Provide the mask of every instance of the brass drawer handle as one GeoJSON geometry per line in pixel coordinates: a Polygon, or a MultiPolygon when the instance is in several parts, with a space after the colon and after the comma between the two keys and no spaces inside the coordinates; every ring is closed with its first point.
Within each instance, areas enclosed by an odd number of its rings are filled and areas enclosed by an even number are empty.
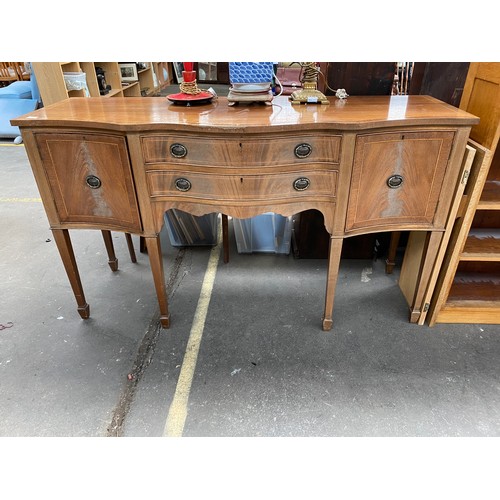
{"type": "Polygon", "coordinates": [[[394,189],[399,188],[403,183],[403,177],[399,175],[391,175],[387,180],[387,184],[389,188],[394,189]]]}
{"type": "Polygon", "coordinates": [[[187,149],[184,145],[177,143],[175,143],[171,145],[170,150],[172,156],[176,158],[182,158],[186,156],[187,154],[187,149]]]}
{"type": "Polygon", "coordinates": [[[177,178],[175,182],[175,187],[180,191],[185,192],[190,190],[192,185],[190,181],[184,178],[177,178]]]}
{"type": "Polygon", "coordinates": [[[297,158],[305,158],[309,156],[312,152],[312,148],[311,144],[303,143],[296,146],[294,151],[297,158]]]}
{"type": "Polygon", "coordinates": [[[299,191],[303,191],[307,189],[310,185],[310,181],[307,177],[302,177],[297,179],[293,182],[293,186],[295,190],[299,191]]]}
{"type": "Polygon", "coordinates": [[[102,183],[100,179],[96,176],[94,175],[90,175],[86,177],[86,185],[93,189],[97,189],[101,187],[102,183]]]}

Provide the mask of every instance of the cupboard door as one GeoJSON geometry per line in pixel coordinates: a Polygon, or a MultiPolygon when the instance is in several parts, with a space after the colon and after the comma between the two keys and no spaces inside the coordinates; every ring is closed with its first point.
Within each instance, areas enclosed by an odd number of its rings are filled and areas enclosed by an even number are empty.
{"type": "Polygon", "coordinates": [[[98,134],[64,133],[36,133],[36,139],[58,213],[61,224],[81,225],[91,227],[117,229],[140,232],[141,227],[139,214],[125,138],[121,136],[98,134]]]}
{"type": "Polygon", "coordinates": [[[361,135],[357,137],[351,184],[351,191],[346,222],[346,232],[379,226],[381,230],[390,230],[392,225],[433,229],[433,222],[454,137],[454,131],[412,132],[401,131],[397,133],[386,133],[361,135]]]}

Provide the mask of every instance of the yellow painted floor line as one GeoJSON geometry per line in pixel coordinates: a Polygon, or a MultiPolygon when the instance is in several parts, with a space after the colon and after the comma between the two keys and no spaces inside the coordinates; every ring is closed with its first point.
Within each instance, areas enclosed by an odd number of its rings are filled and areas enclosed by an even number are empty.
{"type": "Polygon", "coordinates": [[[41,198],[17,198],[19,197],[6,198],[0,197],[0,203],[21,203],[38,202],[42,202],[41,198]]]}
{"type": "Polygon", "coordinates": [[[9,143],[0,143],[0,147],[24,147],[24,145],[23,143],[19,144],[9,143]]]}
{"type": "Polygon", "coordinates": [[[217,244],[211,251],[191,329],[173,400],[170,406],[163,434],[164,437],[181,437],[183,433],[185,423],[187,416],[188,401],[195,370],[206,318],[216,275],[222,244],[222,231],[221,226],[220,222],[217,240],[217,244]]]}

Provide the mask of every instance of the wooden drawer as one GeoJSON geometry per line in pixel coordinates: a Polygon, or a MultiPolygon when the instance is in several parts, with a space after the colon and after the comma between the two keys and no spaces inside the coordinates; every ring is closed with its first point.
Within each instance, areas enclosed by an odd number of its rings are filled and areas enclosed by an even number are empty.
{"type": "Polygon", "coordinates": [[[361,135],[357,137],[351,184],[351,189],[345,231],[386,226],[388,231],[393,224],[432,228],[454,137],[454,131],[412,132],[401,131],[396,133],[381,133],[361,135]]]}
{"type": "Polygon", "coordinates": [[[221,200],[222,202],[229,201],[236,201],[290,199],[295,199],[307,197],[323,197],[334,198],[336,194],[338,172],[333,170],[327,171],[315,171],[307,170],[275,174],[259,175],[234,175],[210,174],[163,170],[161,171],[150,171],[147,175],[150,197],[171,197],[221,200]]]}
{"type": "Polygon", "coordinates": [[[141,224],[125,139],[121,136],[98,134],[68,133],[36,133],[35,137],[44,166],[61,223],[106,226],[131,231],[141,231],[141,224]]]}
{"type": "Polygon", "coordinates": [[[215,137],[169,136],[165,135],[147,136],[141,137],[141,144],[144,161],[146,165],[164,163],[184,164],[210,166],[222,166],[237,167],[241,165],[247,167],[319,162],[339,163],[341,140],[341,136],[324,134],[313,135],[307,134],[292,136],[281,136],[269,135],[252,138],[239,138],[232,140],[225,138],[215,137]]]}

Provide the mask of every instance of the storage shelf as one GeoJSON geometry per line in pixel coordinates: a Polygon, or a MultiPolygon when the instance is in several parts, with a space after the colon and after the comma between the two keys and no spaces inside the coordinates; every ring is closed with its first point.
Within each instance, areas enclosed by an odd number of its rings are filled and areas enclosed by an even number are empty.
{"type": "Polygon", "coordinates": [[[500,273],[496,274],[476,273],[458,272],[455,276],[448,298],[448,303],[455,303],[455,304],[473,301],[480,303],[494,303],[500,305],[500,273]]]}
{"type": "Polygon", "coordinates": [[[496,324],[500,323],[500,302],[484,302],[476,300],[451,302],[447,302],[445,306],[441,308],[437,316],[437,323],[457,323],[480,324],[496,324]]]}
{"type": "Polygon", "coordinates": [[[113,97],[117,96],[128,97],[136,97],[153,94],[167,84],[164,78],[163,68],[171,63],[148,63],[148,68],[138,71],[138,82],[122,88],[120,70],[118,62],[34,62],[33,68],[38,84],[44,106],[72,97],[85,97],[84,91],[67,91],[62,72],[84,72],[86,76],[86,82],[91,97],[113,97]],[[95,67],[101,67],[105,74],[106,84],[111,85],[111,90],[108,94],[100,95],[95,67]]]}
{"type": "Polygon", "coordinates": [[[111,89],[108,93],[102,96],[103,97],[113,97],[118,95],[122,95],[122,89],[111,89]]]}
{"type": "MultiPolygon", "coordinates": [[[[459,277],[458,281],[454,281],[446,302],[437,315],[437,323],[467,323],[496,324],[500,323],[500,294],[495,288],[493,281],[475,281],[472,279],[465,279],[461,282],[459,277]]],[[[496,284],[496,288],[500,289],[499,281],[497,279],[496,284]]]]}
{"type": "Polygon", "coordinates": [[[500,229],[482,228],[472,228],[469,233],[463,251],[459,260],[466,261],[500,261],[500,229]]]}
{"type": "Polygon", "coordinates": [[[138,81],[125,85],[122,84],[121,90],[125,90],[133,87],[139,85],[139,82],[138,81]]]}
{"type": "Polygon", "coordinates": [[[431,301],[429,324],[440,323],[473,323],[500,324],[500,149],[497,145],[500,131],[500,115],[498,111],[500,104],[500,63],[472,62],[469,68],[459,107],[479,117],[480,123],[472,127],[469,143],[476,151],[472,164],[460,215],[456,220],[452,234],[451,243],[446,252],[445,264],[441,270],[437,290],[431,301]]]}
{"type": "Polygon", "coordinates": [[[69,90],[67,94],[71,97],[85,97],[85,91],[83,90],[69,90]]]}
{"type": "Polygon", "coordinates": [[[479,203],[477,209],[482,210],[500,210],[500,181],[490,180],[485,183],[479,203]]]}

